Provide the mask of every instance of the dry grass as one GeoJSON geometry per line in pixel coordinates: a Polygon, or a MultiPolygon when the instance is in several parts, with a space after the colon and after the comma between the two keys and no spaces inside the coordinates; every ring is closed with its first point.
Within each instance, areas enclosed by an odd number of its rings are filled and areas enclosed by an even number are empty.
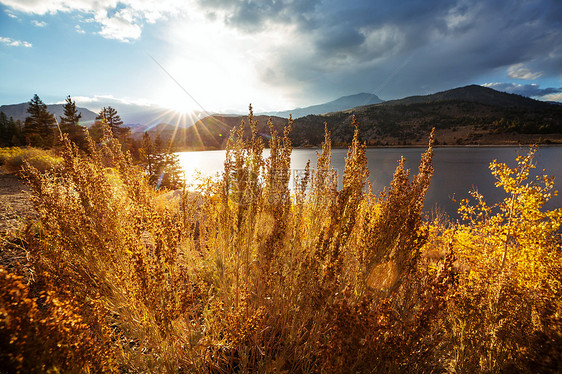
{"type": "Polygon", "coordinates": [[[61,164],[62,160],[58,157],[50,150],[45,150],[29,147],[22,148],[18,147],[12,147],[8,148],[0,148],[0,163],[7,172],[12,173],[20,173],[26,163],[30,165],[41,172],[58,168],[61,164]]]}
{"type": "MultiPolygon", "coordinates": [[[[224,373],[237,372],[457,372],[531,370],[541,359],[542,371],[560,370],[560,256],[551,256],[532,291],[513,278],[513,263],[500,267],[490,259],[477,278],[459,268],[459,235],[465,229],[431,225],[422,219],[423,200],[432,178],[432,141],[422,158],[418,172],[412,179],[400,160],[391,184],[380,196],[370,194],[365,146],[357,141],[357,128],[347,156],[341,191],[330,164],[331,144],[328,132],[315,168],[309,166],[295,191],[289,191],[291,120],[283,135],[272,133],[270,158],[264,159],[256,124],[250,110],[250,138],[244,136],[243,126],[231,133],[222,180],[204,184],[198,193],[184,192],[180,201],[163,197],[165,192],[155,190],[108,131],[99,145],[90,141],[89,155],[83,155],[65,138],[62,170],[42,173],[30,166],[26,169],[39,219],[19,234],[16,244],[30,258],[23,278],[14,274],[19,267],[0,271],[2,286],[0,296],[0,365],[13,371],[180,372],[224,373]],[[443,253],[429,261],[426,252],[443,253]]],[[[559,243],[547,249],[559,255],[559,243]]]]}

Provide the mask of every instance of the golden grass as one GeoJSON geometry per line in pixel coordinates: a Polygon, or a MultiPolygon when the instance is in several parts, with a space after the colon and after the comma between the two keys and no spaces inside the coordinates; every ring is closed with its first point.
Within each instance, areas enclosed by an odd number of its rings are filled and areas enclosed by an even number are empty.
{"type": "Polygon", "coordinates": [[[50,150],[46,150],[30,147],[26,147],[22,148],[18,147],[11,147],[7,148],[0,148],[0,163],[7,172],[12,173],[19,173],[27,162],[30,165],[41,172],[44,172],[51,169],[55,169],[61,165],[62,159],[58,157],[50,150]]]}

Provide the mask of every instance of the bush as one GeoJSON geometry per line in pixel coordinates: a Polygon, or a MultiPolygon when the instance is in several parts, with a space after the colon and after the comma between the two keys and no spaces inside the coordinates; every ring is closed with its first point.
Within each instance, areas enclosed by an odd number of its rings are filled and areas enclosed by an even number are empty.
{"type": "Polygon", "coordinates": [[[0,148],[0,166],[1,164],[8,173],[20,173],[25,163],[29,163],[33,167],[41,172],[53,169],[57,169],[62,163],[62,158],[55,156],[52,150],[45,150],[37,148],[28,147],[24,148],[16,147],[11,147],[9,148],[0,148]]]}
{"type": "Polygon", "coordinates": [[[445,247],[444,240],[451,240],[450,252],[457,259],[456,290],[447,301],[448,316],[442,323],[447,329],[451,370],[466,372],[559,372],[562,368],[562,309],[561,294],[562,277],[561,242],[562,209],[544,210],[544,204],[558,193],[553,189],[554,180],[545,175],[539,175],[533,180],[529,180],[536,148],[532,147],[526,155],[517,157],[515,167],[493,161],[489,167],[496,178],[496,186],[502,188],[506,195],[504,200],[492,206],[487,205],[483,196],[476,191],[472,193],[476,203],[464,200],[458,210],[465,221],[453,227],[436,226],[426,250],[434,250],[445,247]]]}

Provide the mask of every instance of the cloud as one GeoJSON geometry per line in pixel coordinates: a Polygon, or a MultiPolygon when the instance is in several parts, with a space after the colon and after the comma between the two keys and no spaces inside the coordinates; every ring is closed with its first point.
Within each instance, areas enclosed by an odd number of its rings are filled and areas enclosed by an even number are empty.
{"type": "Polygon", "coordinates": [[[85,34],[86,32],[82,29],[80,25],[75,25],[75,29],[77,33],[81,34],[85,34]]]}
{"type": "Polygon", "coordinates": [[[29,48],[33,47],[31,43],[26,41],[14,40],[8,37],[1,37],[0,35],[0,43],[4,44],[8,46],[17,47],[22,47],[29,48]]]}
{"type": "MultiPolygon", "coordinates": [[[[144,100],[125,98],[117,98],[112,95],[95,95],[93,96],[71,96],[71,99],[79,106],[86,107],[94,111],[99,111],[104,107],[111,106],[117,109],[121,112],[135,111],[142,107],[148,108],[152,105],[144,100]]],[[[62,100],[55,103],[56,104],[64,104],[66,100],[62,100]]]]}
{"type": "Polygon", "coordinates": [[[562,74],[562,29],[558,26],[562,15],[562,3],[545,0],[509,3],[480,0],[440,0],[388,2],[376,2],[371,0],[337,1],[275,0],[251,1],[199,0],[199,6],[215,19],[233,30],[258,36],[268,30],[279,28],[286,33],[286,43],[269,48],[267,39],[258,39],[270,54],[265,61],[255,62],[271,85],[284,85],[300,91],[300,99],[315,102],[361,91],[377,93],[387,99],[427,93],[473,83],[485,76],[508,70],[509,75],[518,79],[559,79],[562,74]]]}
{"type": "MultiPolygon", "coordinates": [[[[162,38],[176,50],[185,50],[193,39],[226,40],[237,48],[227,48],[230,54],[228,60],[243,61],[263,84],[290,95],[294,101],[303,106],[359,92],[372,92],[385,99],[430,93],[477,82],[503,80],[495,77],[499,74],[514,79],[532,80],[544,86],[545,82],[560,81],[562,74],[562,2],[549,0],[506,2],[486,0],[416,0],[392,1],[353,0],[347,1],[327,0],[88,0],[0,0],[10,12],[23,12],[36,15],[65,12],[81,18],[80,23],[93,22],[98,28],[95,32],[105,38],[131,43],[141,38],[146,25],[159,22],[165,27],[183,25],[190,33],[162,38]],[[208,27],[201,33],[200,25],[208,27]]],[[[195,50],[199,54],[211,54],[210,50],[219,50],[225,43],[217,45],[210,42],[195,50]]],[[[526,92],[531,90],[532,86],[525,88],[509,88],[526,92]]],[[[226,68],[230,75],[241,75],[232,69],[226,68]]],[[[169,35],[174,31],[162,29],[169,35]]],[[[88,25],[89,33],[95,25],[88,25]]]]}
{"type": "MultiPolygon", "coordinates": [[[[106,102],[115,103],[125,104],[146,105],[150,105],[146,102],[141,100],[126,98],[117,98],[112,95],[96,95],[92,96],[71,96],[72,100],[76,102],[81,104],[94,103],[106,102]]],[[[57,104],[63,104],[67,101],[63,100],[56,103],[57,104]]]]}
{"type": "Polygon", "coordinates": [[[267,0],[255,1],[207,0],[196,0],[200,7],[207,12],[209,17],[214,18],[221,19],[227,24],[235,28],[253,32],[266,29],[272,24],[278,23],[289,24],[298,24],[302,23],[304,19],[311,19],[310,15],[321,1],[319,0],[267,0]]]}
{"type": "Polygon", "coordinates": [[[562,104],[562,92],[558,92],[560,93],[549,94],[542,97],[543,100],[550,101],[561,102],[562,104]]]}
{"type": "Polygon", "coordinates": [[[16,19],[17,19],[19,18],[8,10],[5,10],[6,15],[11,18],[16,19]]]}
{"type": "Polygon", "coordinates": [[[539,78],[543,75],[541,72],[533,73],[526,67],[525,67],[523,63],[519,63],[509,67],[507,71],[508,77],[518,79],[530,80],[534,80],[539,78]]]}
{"type": "Polygon", "coordinates": [[[562,93],[562,89],[558,88],[541,88],[536,84],[526,84],[524,85],[512,83],[486,83],[481,86],[492,88],[496,90],[520,95],[530,97],[536,97],[543,98],[547,100],[553,100],[552,97],[558,97],[562,93]]]}
{"type": "Polygon", "coordinates": [[[36,26],[39,27],[44,27],[48,24],[46,22],[42,21],[32,20],[31,23],[36,26]]]}
{"type": "Polygon", "coordinates": [[[11,11],[40,15],[48,14],[77,12],[93,16],[95,21],[99,24],[100,28],[99,34],[105,38],[129,42],[140,38],[144,24],[164,20],[170,15],[187,14],[186,10],[188,6],[184,1],[168,0],[151,1],[145,0],[124,0],[120,1],[108,0],[0,0],[1,4],[5,5],[11,11]]]}
{"type": "Polygon", "coordinates": [[[135,18],[132,12],[125,9],[115,13],[110,17],[103,11],[96,13],[95,18],[96,21],[101,24],[101,31],[98,33],[105,38],[110,39],[114,39],[126,42],[140,38],[142,30],[138,24],[135,24],[135,18]]]}

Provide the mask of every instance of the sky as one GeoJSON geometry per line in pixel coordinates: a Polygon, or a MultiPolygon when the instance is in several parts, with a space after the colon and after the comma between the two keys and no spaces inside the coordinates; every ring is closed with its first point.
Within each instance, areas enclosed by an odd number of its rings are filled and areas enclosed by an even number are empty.
{"type": "Polygon", "coordinates": [[[562,0],[530,0],[525,1],[471,0],[379,1],[375,0],[0,0],[0,105],[27,102],[37,93],[45,103],[62,103],[68,94],[80,105],[96,111],[107,104],[159,105],[183,111],[198,110],[227,113],[246,113],[250,102],[256,112],[292,109],[327,102],[342,96],[365,92],[374,94],[385,100],[428,94],[471,84],[477,84],[542,100],[562,102],[562,0]]]}

